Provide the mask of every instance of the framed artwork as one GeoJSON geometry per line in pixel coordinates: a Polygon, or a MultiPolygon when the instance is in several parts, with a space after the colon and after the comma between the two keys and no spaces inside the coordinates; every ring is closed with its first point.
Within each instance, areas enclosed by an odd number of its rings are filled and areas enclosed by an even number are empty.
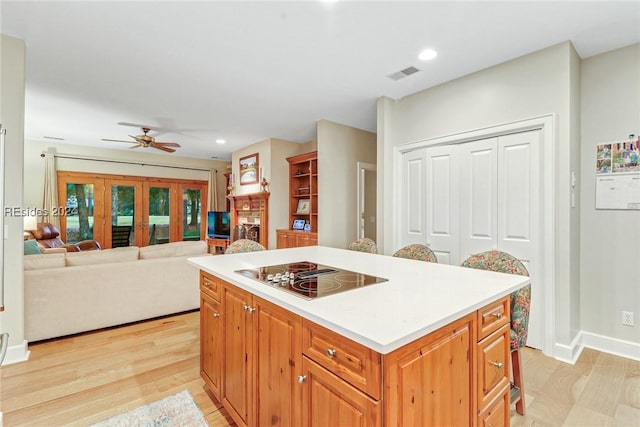
{"type": "Polygon", "coordinates": [[[296,213],[299,214],[309,214],[310,212],[310,199],[299,199],[296,213]]]}
{"type": "Polygon", "coordinates": [[[295,219],[293,220],[292,229],[295,230],[303,230],[303,229],[305,226],[305,220],[301,219],[295,219]]]}
{"type": "Polygon", "coordinates": [[[254,184],[258,183],[259,159],[259,153],[255,153],[250,155],[243,157],[239,159],[239,167],[240,185],[254,184]]]}

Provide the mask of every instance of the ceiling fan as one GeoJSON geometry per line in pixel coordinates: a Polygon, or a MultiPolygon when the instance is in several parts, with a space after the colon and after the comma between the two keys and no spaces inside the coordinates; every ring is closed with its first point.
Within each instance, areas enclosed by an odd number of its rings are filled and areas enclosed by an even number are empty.
{"type": "Polygon", "coordinates": [[[158,149],[167,152],[172,153],[177,150],[169,147],[181,147],[181,145],[177,143],[169,142],[160,142],[156,141],[154,137],[147,134],[152,129],[148,127],[142,127],[143,135],[134,136],[132,135],[128,135],[135,140],[133,141],[124,140],[106,139],[102,139],[102,141],[113,142],[120,142],[137,144],[129,148],[133,149],[139,147],[143,147],[145,148],[150,147],[158,149]]]}

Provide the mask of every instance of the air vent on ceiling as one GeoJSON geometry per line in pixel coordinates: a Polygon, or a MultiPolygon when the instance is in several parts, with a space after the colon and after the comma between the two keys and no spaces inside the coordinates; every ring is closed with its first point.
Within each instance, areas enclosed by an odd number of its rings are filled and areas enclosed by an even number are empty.
{"type": "Polygon", "coordinates": [[[416,73],[420,71],[420,70],[415,67],[411,66],[397,72],[387,76],[390,78],[396,81],[404,78],[416,73]]]}

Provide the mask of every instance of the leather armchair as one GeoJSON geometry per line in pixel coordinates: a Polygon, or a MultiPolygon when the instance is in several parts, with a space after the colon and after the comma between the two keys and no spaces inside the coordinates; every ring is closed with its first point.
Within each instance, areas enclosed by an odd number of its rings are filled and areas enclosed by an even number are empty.
{"type": "Polygon", "coordinates": [[[37,223],[37,230],[30,230],[32,235],[38,243],[39,247],[44,250],[52,248],[64,248],[68,252],[76,252],[90,250],[97,250],[101,249],[100,244],[94,240],[86,240],[73,244],[66,244],[59,238],[60,232],[55,226],[49,223],[37,223]]]}

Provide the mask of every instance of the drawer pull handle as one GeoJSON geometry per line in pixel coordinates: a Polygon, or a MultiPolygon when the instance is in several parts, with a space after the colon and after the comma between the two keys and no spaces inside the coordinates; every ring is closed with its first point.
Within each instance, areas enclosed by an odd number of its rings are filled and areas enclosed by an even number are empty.
{"type": "Polygon", "coordinates": [[[211,284],[210,282],[205,280],[203,283],[205,287],[210,288],[211,284]]]}
{"type": "Polygon", "coordinates": [[[297,380],[299,384],[303,384],[306,381],[307,377],[306,375],[302,375],[298,376],[297,380]]]}
{"type": "Polygon", "coordinates": [[[503,367],[503,363],[501,362],[488,361],[490,362],[488,363],[494,366],[499,369],[503,367]]]}
{"type": "Polygon", "coordinates": [[[244,310],[251,314],[256,310],[256,308],[248,305],[244,305],[244,310]]]}
{"type": "Polygon", "coordinates": [[[503,317],[503,313],[501,312],[496,312],[498,313],[494,313],[493,316],[497,319],[501,319],[503,317]]]}
{"type": "Polygon", "coordinates": [[[329,358],[334,358],[337,352],[335,349],[331,348],[327,349],[326,353],[329,358]]]}
{"type": "Polygon", "coordinates": [[[214,313],[213,316],[215,318],[219,318],[221,316],[220,313],[214,313]]]}

